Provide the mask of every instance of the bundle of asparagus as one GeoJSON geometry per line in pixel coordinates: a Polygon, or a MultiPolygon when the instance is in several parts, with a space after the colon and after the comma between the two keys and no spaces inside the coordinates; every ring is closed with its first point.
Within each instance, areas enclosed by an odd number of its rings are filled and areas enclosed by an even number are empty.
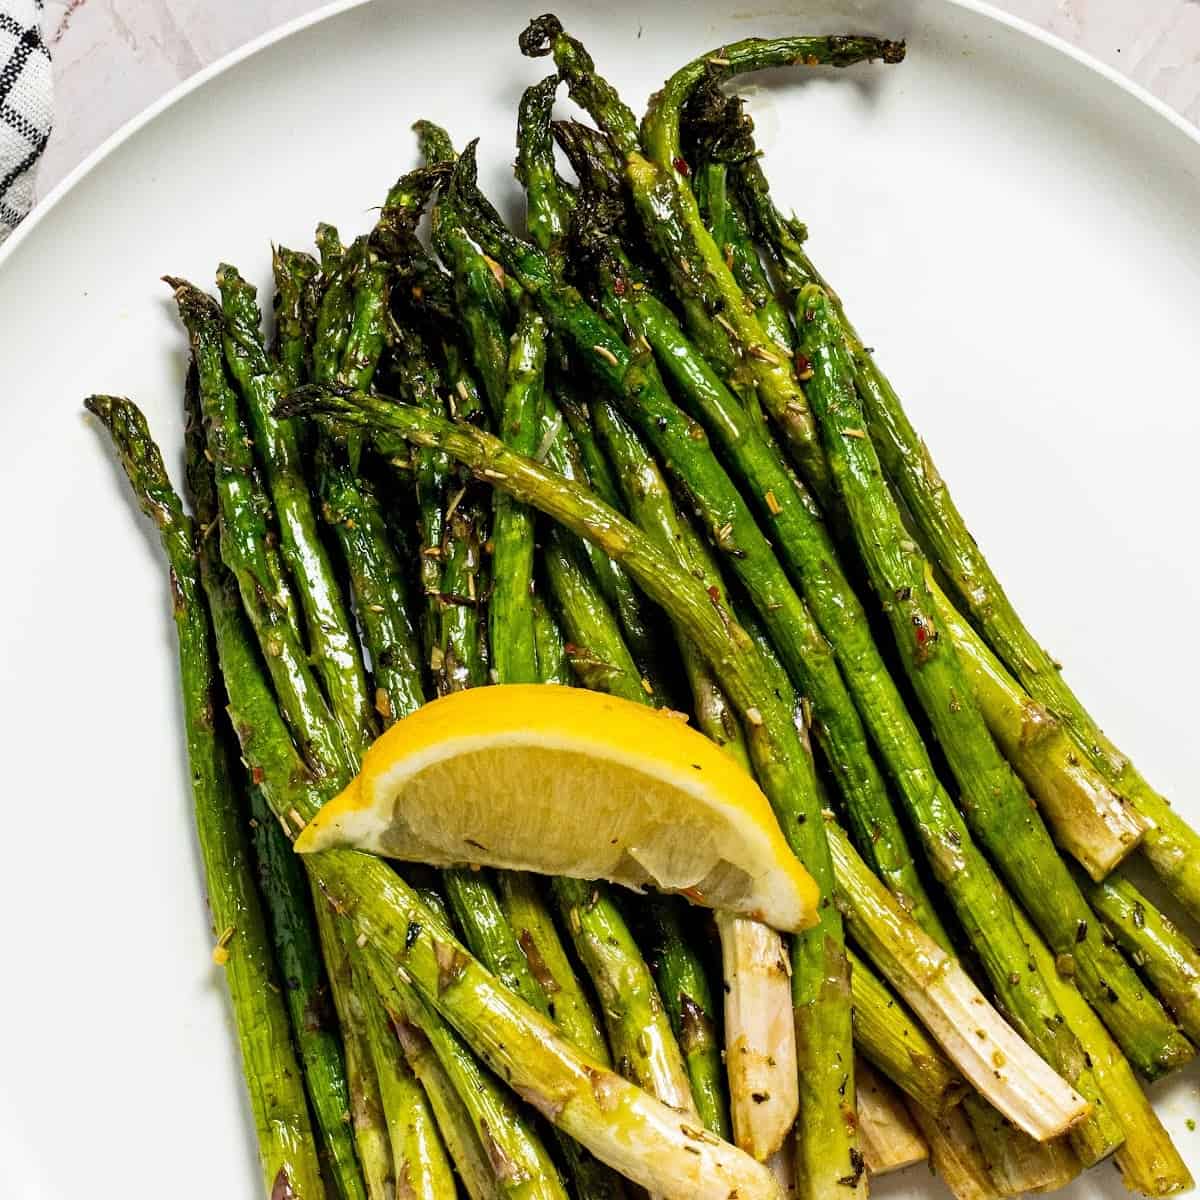
{"type": "Polygon", "coordinates": [[[1129,1189],[1163,1197],[1191,1187],[1191,1177],[1140,1086],[1189,1062],[1200,1027],[1200,955],[1120,868],[1137,848],[1188,912],[1200,916],[1200,840],[1103,734],[1025,628],[973,540],[890,384],[805,251],[805,229],[775,206],[742,105],[719,85],[761,67],[899,63],[904,45],[861,36],[748,39],[698,58],[670,77],[640,123],[554,16],[540,17],[520,36],[524,54],[553,56],[557,72],[524,93],[517,121],[517,175],[528,199],[525,236],[508,229],[476,186],[473,143],[460,154],[431,122],[416,125],[425,164],[397,181],[370,232],[346,246],[331,226],[317,227],[318,256],[275,248],[275,338],[268,344],[254,289],[228,264],[217,270],[219,301],[183,279],[169,279],[189,340],[186,512],[138,408],[121,397],[89,397],[168,556],[196,810],[219,962],[226,972],[255,1119],[265,1192],[271,1197],[623,1197],[626,1179],[663,1197],[865,1196],[868,1176],[926,1159],[963,1200],[1054,1188],[1112,1154],[1129,1189]],[[529,683],[572,685],[679,711],[758,781],[790,846],[822,891],[816,924],[787,938],[760,922],[594,881],[502,870],[391,864],[352,848],[295,856],[289,843],[355,774],[372,739],[429,700],[470,688],[529,683]],[[594,124],[552,120],[562,83],[594,124]],[[428,211],[433,246],[416,235],[428,211]],[[556,143],[576,178],[559,173],[556,143]]]}

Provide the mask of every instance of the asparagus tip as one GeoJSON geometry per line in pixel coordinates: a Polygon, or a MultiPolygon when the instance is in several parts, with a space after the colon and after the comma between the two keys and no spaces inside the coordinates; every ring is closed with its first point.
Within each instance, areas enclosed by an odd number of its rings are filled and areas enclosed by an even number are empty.
{"type": "Polygon", "coordinates": [[[553,13],[547,13],[532,19],[519,36],[518,43],[521,53],[528,57],[545,57],[552,52],[554,42],[563,31],[562,23],[553,13]]]}

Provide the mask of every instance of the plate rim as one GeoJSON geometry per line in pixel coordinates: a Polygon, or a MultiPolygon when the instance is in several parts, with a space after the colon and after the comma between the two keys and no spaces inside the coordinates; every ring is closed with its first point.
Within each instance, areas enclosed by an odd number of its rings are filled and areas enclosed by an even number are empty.
{"type": "MultiPolygon", "coordinates": [[[[0,270],[65,197],[100,164],[140,130],[196,90],[247,59],[297,33],[377,0],[333,0],[309,12],[268,30],[212,62],[173,87],[114,131],[60,180],[0,246],[0,270]]],[[[942,4],[979,15],[1058,52],[1101,78],[1169,124],[1195,146],[1200,148],[1200,124],[1193,122],[1143,86],[1081,48],[1019,16],[1001,10],[987,0],[937,0],[942,4]]]]}

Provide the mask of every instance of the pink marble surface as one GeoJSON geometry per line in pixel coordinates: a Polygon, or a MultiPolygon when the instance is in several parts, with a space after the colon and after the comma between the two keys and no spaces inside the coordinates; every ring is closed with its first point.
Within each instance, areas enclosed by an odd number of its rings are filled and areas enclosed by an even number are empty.
{"type": "MultiPolygon", "coordinates": [[[[183,79],[262,32],[320,7],[323,0],[47,0],[47,26],[54,56],[57,120],[39,175],[38,192],[42,195],[117,128],[183,79]]],[[[1194,122],[1200,123],[1200,0],[993,0],[998,6],[1057,34],[1130,76],[1194,122]]]]}

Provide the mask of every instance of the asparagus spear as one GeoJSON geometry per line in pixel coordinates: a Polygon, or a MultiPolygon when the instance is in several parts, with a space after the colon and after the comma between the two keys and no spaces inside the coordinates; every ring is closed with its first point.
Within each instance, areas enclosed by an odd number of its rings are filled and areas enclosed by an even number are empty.
{"type": "Polygon", "coordinates": [[[534,632],[539,682],[562,684],[568,683],[570,667],[567,657],[562,632],[541,595],[534,593],[534,632]]]}
{"type": "Polygon", "coordinates": [[[1079,754],[1076,744],[1057,717],[1025,692],[956,610],[931,576],[927,582],[933,604],[969,683],[971,692],[995,741],[1038,802],[1060,846],[1071,854],[1095,880],[1101,880],[1141,842],[1147,826],[1136,811],[1112,788],[1087,758],[1079,754]]]}
{"type": "Polygon", "coordinates": [[[621,1074],[685,1116],[697,1116],[685,1067],[652,977],[629,930],[610,898],[604,901],[601,888],[585,881],[557,876],[550,885],[576,949],[595,986],[616,1065],[621,1074]]]}
{"type": "Polygon", "coordinates": [[[268,358],[262,341],[261,318],[254,288],[244,281],[233,266],[222,265],[217,272],[225,321],[225,359],[242,395],[250,420],[252,435],[260,454],[279,527],[281,551],[303,606],[308,643],[333,713],[349,743],[361,754],[375,734],[360,652],[330,559],[318,532],[316,518],[303,468],[297,431],[288,423],[278,421],[271,412],[283,391],[284,376],[268,358]]]}
{"type": "MultiPolygon", "coordinates": [[[[239,587],[246,610],[254,626],[283,709],[302,740],[310,767],[321,774],[343,777],[354,770],[357,757],[321,695],[301,641],[294,602],[273,542],[267,537],[266,504],[255,470],[250,438],[246,435],[233,392],[225,378],[221,350],[221,313],[213,301],[183,280],[169,280],[191,340],[199,381],[199,399],[207,434],[203,453],[212,458],[212,489],[205,474],[202,508],[220,507],[221,553],[239,587]]],[[[318,910],[318,925],[334,998],[343,1027],[347,1073],[356,1140],[368,1195],[383,1197],[392,1177],[392,1165],[378,1102],[378,1091],[368,1050],[359,1028],[345,1026],[352,984],[347,970],[343,970],[337,932],[318,910]]],[[[193,482],[202,478],[199,469],[191,470],[193,482]]]]}
{"type": "MultiPolygon", "coordinates": [[[[256,654],[243,628],[241,607],[216,574],[206,581],[218,631],[218,646],[230,692],[231,711],[245,757],[259,778],[276,814],[291,829],[297,829],[345,777],[319,780],[300,761],[282,728],[274,700],[258,672],[256,654]]],[[[475,1125],[475,1133],[489,1148],[498,1147],[498,1162],[525,1164],[516,1174],[497,1179],[504,1195],[563,1200],[562,1190],[538,1140],[487,1075],[481,1075],[475,1063],[432,1012],[420,1026],[427,1037],[435,1038],[444,1069],[452,1074],[475,1125]]],[[[381,1098],[375,1076],[367,1069],[371,1046],[356,1035],[362,1032],[350,989],[337,987],[345,971],[337,928],[328,928],[321,940],[327,954],[337,955],[338,970],[330,970],[347,1040],[347,1061],[359,1149],[371,1195],[385,1195],[391,1176],[390,1150],[380,1108],[381,1098]]],[[[325,902],[318,905],[318,922],[334,921],[325,902]]],[[[381,996],[394,1001],[393,991],[383,988],[381,996]]],[[[371,973],[376,989],[382,986],[374,968],[371,973]]]]}
{"type": "MultiPolygon", "coordinates": [[[[463,1046],[454,1033],[391,961],[372,951],[366,955],[376,985],[402,1019],[416,1026],[432,1044],[440,1062],[466,1108],[478,1140],[489,1163],[499,1195],[514,1200],[567,1200],[567,1194],[555,1165],[514,1100],[463,1046]]],[[[433,913],[434,928],[449,937],[449,930],[433,913]]]]}
{"type": "MultiPolygon", "coordinates": [[[[484,590],[476,584],[484,510],[474,497],[464,500],[472,485],[466,480],[450,498],[444,520],[440,593],[441,633],[434,670],[440,692],[487,683],[484,626],[477,612],[484,590]]],[[[531,598],[533,546],[532,514],[507,498],[494,506],[498,523],[493,532],[493,568],[498,582],[492,598],[493,653],[497,655],[494,678],[508,682],[515,671],[528,681],[536,677],[531,598]],[[497,578],[504,572],[507,584],[497,578]]],[[[542,1013],[550,1013],[550,1002],[502,908],[492,880],[468,869],[443,872],[444,885],[469,946],[501,981],[542,1013]]],[[[535,435],[542,363],[540,328],[537,322],[523,335],[518,329],[501,416],[506,428],[519,434],[522,419],[529,425],[523,440],[535,435]]],[[[586,1199],[621,1195],[616,1179],[569,1138],[560,1136],[560,1146],[579,1195],[586,1199]]],[[[536,892],[525,889],[526,917],[536,917],[541,946],[552,959],[565,967],[566,960],[549,914],[536,892]]],[[[413,394],[430,409],[437,410],[430,363],[422,363],[419,345],[409,338],[410,354],[406,370],[413,378],[413,394]]],[[[477,417],[474,398],[459,390],[458,414],[462,419],[477,417]]],[[[423,509],[433,502],[421,497],[423,509]]]]}
{"type": "MultiPolygon", "coordinates": [[[[718,920],[724,963],[726,1038],[725,1060],[729,1076],[735,1142],[762,1162],[777,1149],[795,1120],[798,1099],[795,1043],[784,948],[779,934],[755,922],[728,916],[718,920]]],[[[717,568],[689,523],[678,514],[656,464],[638,437],[606,401],[593,402],[595,424],[622,485],[627,509],[637,524],[718,597],[724,592],[717,568]]],[[[750,761],[740,725],[699,649],[680,631],[676,633],[700,728],[750,771],[750,761]]]]}
{"type": "Polygon", "coordinates": [[[842,66],[878,56],[891,63],[903,59],[904,44],[865,38],[815,38],[747,39],[701,57],[675,74],[651,101],[640,139],[633,115],[596,71],[584,47],[564,32],[558,19],[548,15],[534,20],[522,36],[521,47],[525,54],[551,53],[573,97],[611,137],[625,160],[626,174],[646,237],[654,247],[683,308],[690,332],[701,350],[737,389],[740,375],[755,387],[782,433],[797,464],[822,502],[832,498],[827,468],[804,395],[789,357],[770,347],[769,339],[701,218],[688,179],[679,139],[679,110],[697,81],[712,71],[721,79],[737,73],[798,62],[842,66]]]}
{"type": "Polygon", "coordinates": [[[312,323],[316,320],[311,298],[319,283],[320,265],[310,254],[275,245],[272,249],[273,271],[276,287],[273,303],[275,330],[274,354],[289,385],[293,387],[306,380],[310,373],[312,323]]]}
{"type": "MultiPolygon", "coordinates": [[[[494,494],[493,549],[493,586],[489,611],[490,631],[497,682],[533,682],[537,675],[533,623],[534,514],[502,493],[494,494]]],[[[530,303],[521,306],[509,356],[506,387],[501,408],[499,430],[504,442],[519,452],[530,456],[537,450],[546,353],[543,323],[530,303]]]]}
{"type": "MultiPolygon", "coordinates": [[[[851,953],[856,1048],[933,1115],[961,1102],[974,1133],[971,1137],[937,1149],[934,1156],[949,1156],[957,1165],[954,1174],[973,1167],[990,1173],[993,1182],[1005,1196],[1062,1185],[1080,1170],[1078,1160],[1061,1138],[1041,1144],[1006,1120],[978,1094],[965,1088],[960,1077],[944,1061],[922,1031],[911,1020],[866,963],[851,953]]],[[[772,665],[780,694],[787,696],[790,684],[769,647],[763,649],[764,660],[772,665]]],[[[963,1177],[968,1185],[972,1176],[968,1169],[963,1177]]]]}
{"type": "Polygon", "coordinates": [[[1127,797],[1151,826],[1146,841],[1147,856],[1180,899],[1200,914],[1200,837],[1169,809],[1168,802],[1152,788],[1130,760],[1105,735],[1062,676],[1060,667],[1027,630],[966,525],[926,448],[915,433],[890,383],[847,325],[855,360],[855,372],[871,434],[890,478],[904,498],[939,566],[951,581],[962,604],[995,651],[1033,697],[1061,718],[1088,756],[1116,790],[1127,797]]]}
{"type": "MultiPolygon", "coordinates": [[[[683,1054],[695,1106],[707,1130],[730,1141],[730,1125],[723,1080],[723,1058],[714,1018],[716,1010],[704,965],[689,939],[676,901],[670,897],[648,896],[642,906],[644,918],[650,931],[651,947],[649,959],[674,1033],[683,1054]]],[[[783,1013],[790,1027],[791,1017],[789,1001],[783,1013]]]]}
{"type": "Polygon", "coordinates": [[[931,1170],[941,1178],[956,1200],[995,1200],[999,1195],[992,1182],[970,1123],[960,1109],[955,1109],[938,1119],[910,1100],[909,1111],[929,1146],[931,1170]]]}
{"type": "MultiPolygon", "coordinates": [[[[345,909],[372,950],[377,987],[411,982],[427,1005],[434,1005],[523,1098],[601,1158],[639,1184],[665,1195],[695,1195],[704,1200],[726,1200],[730,1190],[771,1199],[778,1194],[768,1172],[747,1156],[699,1128],[628,1081],[580,1054],[543,1018],[496,981],[444,929],[437,915],[384,863],[356,852],[332,851],[321,855],[321,877],[331,899],[345,909]]],[[[529,1190],[541,1179],[523,1171],[522,1185],[529,1190]]]]}
{"type": "MultiPolygon", "coordinates": [[[[859,719],[826,644],[803,603],[797,598],[744,502],[693,426],[675,409],[651,366],[634,359],[618,336],[583,304],[556,286],[543,258],[510,237],[471,184],[472,163],[469,150],[456,173],[456,185],[470,195],[482,218],[471,227],[537,297],[552,325],[562,324],[581,348],[592,347],[591,362],[600,376],[626,401],[627,411],[677,471],[689,467],[686,481],[690,495],[701,505],[739,577],[751,593],[794,678],[814,698],[819,734],[850,806],[871,844],[892,809],[881,778],[874,768],[859,719]]],[[[1092,1098],[1097,1093],[1071,1032],[1063,1025],[1045,988],[1027,968],[1027,957],[1010,919],[1006,921],[1007,898],[933,774],[925,749],[915,736],[906,743],[907,752],[923,765],[919,779],[925,788],[910,802],[922,804],[921,832],[938,875],[948,887],[974,938],[987,943],[985,962],[994,986],[1026,1035],[1072,1083],[1092,1098]]],[[[1090,1162],[1110,1152],[1120,1135],[1099,1113],[1076,1131],[1083,1155],[1090,1162]]],[[[895,705],[905,721],[903,705],[895,705]]]]}
{"type": "Polygon", "coordinates": [[[250,789],[251,837],[258,865],[259,878],[290,1018],[293,1038],[302,1063],[307,1093],[323,1159],[338,1195],[344,1200],[365,1200],[366,1193],[347,1116],[350,1106],[343,1052],[316,929],[310,889],[303,868],[257,786],[250,789]]]}
{"type": "Polygon", "coordinates": [[[907,671],[959,784],[966,817],[1057,954],[1069,957],[1085,997],[1097,1008],[1125,1053],[1146,1076],[1153,1079],[1187,1062],[1195,1052],[1116,949],[1105,944],[1099,926],[1018,779],[995,746],[971,694],[953,647],[940,640],[940,622],[929,600],[925,561],[905,530],[900,514],[885,485],[872,442],[864,434],[862,408],[853,386],[850,362],[837,318],[823,290],[812,284],[801,290],[796,310],[802,348],[815,370],[808,389],[863,558],[878,593],[894,598],[886,612],[907,671]]]}
{"type": "Polygon", "coordinates": [[[543,995],[543,1001],[534,1006],[543,1008],[567,1039],[592,1058],[606,1066],[611,1065],[610,1054],[597,1018],[566,954],[537,881],[532,875],[522,872],[502,872],[498,878],[498,886],[504,911],[531,972],[543,995]]]}
{"type": "Polygon", "coordinates": [[[275,979],[270,946],[225,749],[215,721],[222,693],[211,647],[211,633],[196,558],[196,531],[169,482],[163,463],[140,411],[130,401],[110,396],[91,396],[84,404],[105,425],[141,509],[156,524],[170,571],[173,614],[177,632],[183,708],[195,814],[216,944],[213,960],[222,967],[229,992],[257,1136],[264,1195],[323,1199],[325,1192],[304,1093],[303,1075],[292,1045],[288,1013],[275,979]]]}
{"type": "MultiPolygon", "coordinates": [[[[293,1041],[299,1053],[322,1159],[341,1200],[360,1200],[366,1193],[348,1122],[349,1094],[341,1042],[329,1001],[329,980],[325,973],[315,925],[309,885],[291,847],[269,809],[259,787],[250,784],[251,839],[256,859],[260,886],[291,1021],[293,1041]]],[[[205,439],[200,408],[198,372],[194,363],[189,368],[185,393],[185,458],[195,518],[201,530],[210,529],[217,518],[217,505],[211,469],[198,470],[204,460],[205,439]]]]}
{"type": "Polygon", "coordinates": [[[1113,1038],[1073,983],[1055,970],[1050,951],[1024,915],[1018,911],[1018,919],[1034,959],[1039,963],[1057,994],[1057,999],[1091,1060],[1109,1108],[1120,1122],[1125,1133],[1124,1145],[1116,1152],[1115,1161],[1128,1188],[1149,1196],[1165,1196],[1188,1190],[1192,1185],[1191,1175],[1113,1038]]]}
{"type": "Polygon", "coordinates": [[[1118,871],[1099,884],[1084,884],[1085,892],[1092,907],[1133,961],[1145,974],[1186,1032],[1194,1039],[1200,1038],[1200,952],[1175,924],[1163,913],[1123,874],[1118,871]]]}
{"type": "Polygon", "coordinates": [[[264,518],[251,443],[240,415],[235,394],[226,380],[222,344],[222,317],[216,303],[184,280],[170,279],[180,314],[188,329],[199,374],[201,405],[207,432],[207,448],[213,459],[220,510],[221,552],[238,583],[244,604],[266,650],[265,658],[289,722],[303,746],[311,766],[331,764],[353,771],[355,763],[309,669],[307,651],[295,629],[293,600],[264,518]]]}
{"type": "MultiPolygon", "coordinates": [[[[444,450],[477,474],[535,507],[621,561],[639,585],[701,646],[745,725],[755,768],[794,847],[807,849],[820,804],[811,761],[794,724],[794,711],[773,691],[754,642],[691,576],[675,567],[639,530],[580,486],[515,453],[481,430],[452,424],[417,409],[367,395],[326,388],[299,389],[283,405],[283,415],[320,414],[339,423],[368,429],[383,453],[393,452],[402,439],[444,450]],[[811,796],[813,816],[804,810],[811,796]]],[[[1057,1135],[1086,1113],[1088,1106],[1007,1027],[966,976],[919,928],[868,870],[835,825],[828,828],[827,847],[836,853],[839,894],[858,930],[856,937],[969,1079],[1012,1119],[1040,1138],[1057,1135]],[[990,1057],[998,1051],[1011,1066],[1009,1074],[996,1070],[990,1057]]],[[[798,1018],[807,1033],[813,1014],[807,993],[801,991],[798,1018]]],[[[817,1057],[830,1043],[823,1038],[807,1048],[817,1057]]],[[[793,965],[809,966],[793,945],[793,965]]],[[[847,1011],[845,990],[837,997],[847,1011]]],[[[820,999],[834,1001],[827,990],[820,999]]]]}
{"type": "MultiPolygon", "coordinates": [[[[702,1200],[726,1200],[731,1187],[769,1199],[777,1194],[771,1177],[749,1158],[707,1134],[681,1125],[675,1113],[571,1047],[541,1018],[488,975],[455,941],[441,933],[445,922],[385,864],[356,852],[335,851],[322,855],[312,868],[337,906],[351,917],[377,964],[372,973],[385,994],[411,980],[425,1000],[451,1021],[488,1063],[543,1112],[606,1161],[636,1181],[667,1194],[694,1194],[702,1200]]],[[[311,818],[332,789],[314,779],[291,745],[242,624],[240,605],[227,587],[216,580],[210,588],[223,671],[231,686],[231,710],[246,760],[261,773],[263,787],[278,817],[294,828],[311,818]]]]}
{"type": "Polygon", "coordinates": [[[321,943],[343,1040],[350,1094],[349,1110],[368,1197],[372,1200],[385,1200],[396,1192],[396,1170],[377,1062],[386,1060],[382,1045],[377,1058],[372,1033],[367,1027],[364,998],[359,990],[370,982],[354,978],[347,942],[355,936],[349,928],[338,921],[318,890],[315,896],[315,909],[321,943]]]}
{"type": "Polygon", "coordinates": [[[963,1079],[921,1027],[913,1019],[866,962],[851,949],[848,953],[850,958],[855,1043],[858,1052],[924,1109],[935,1116],[940,1116],[961,1102],[967,1089],[963,1079]]]}
{"type": "Polygon", "coordinates": [[[465,869],[442,871],[442,878],[451,909],[471,951],[498,980],[533,1007],[542,1009],[546,1007],[544,995],[536,982],[516,935],[501,906],[490,873],[465,869]]]}
{"type": "Polygon", "coordinates": [[[450,1157],[471,1200],[498,1200],[500,1193],[490,1164],[472,1123],[470,1114],[433,1049],[429,1040],[417,1026],[398,1014],[389,1014],[409,1067],[422,1086],[433,1109],[450,1157]]]}
{"type": "MultiPolygon", "coordinates": [[[[922,812],[943,797],[917,729],[875,646],[868,619],[838,561],[838,554],[813,502],[779,458],[758,425],[687,340],[671,312],[645,288],[609,287],[626,319],[649,342],[696,419],[700,420],[735,470],[745,494],[757,498],[760,516],[783,563],[832,649],[846,685],[893,780],[913,812],[922,812]]],[[[948,941],[915,867],[900,821],[878,775],[866,770],[865,779],[846,799],[859,846],[877,872],[908,905],[920,923],[945,945],[948,941]]],[[[833,686],[805,688],[815,707],[819,738],[822,723],[828,726],[824,742],[846,747],[831,754],[833,762],[870,761],[862,731],[840,716],[849,706],[833,686]]]]}
{"type": "MultiPolygon", "coordinates": [[[[685,1112],[696,1112],[682,1056],[651,974],[607,886],[557,877],[550,886],[577,952],[596,990],[617,1069],[665,1102],[685,1112]]],[[[570,547],[562,544],[563,555],[548,554],[547,566],[556,600],[570,637],[586,630],[590,666],[586,685],[640,703],[649,702],[614,618],[584,578],[579,586],[569,585],[559,572],[559,559],[571,561],[570,547]],[[598,671],[597,664],[627,664],[621,671],[598,671]]]]}
{"type": "MultiPolygon", "coordinates": [[[[453,265],[470,351],[498,424],[503,432],[508,380],[508,345],[504,334],[506,303],[503,289],[494,272],[500,269],[477,250],[469,236],[457,196],[444,191],[434,211],[434,236],[444,257],[453,265]]],[[[654,637],[636,593],[618,566],[588,545],[584,550],[607,603],[618,615],[629,647],[643,674],[656,659],[654,637]]],[[[518,171],[540,179],[553,170],[552,157],[548,166],[546,147],[538,142],[539,112],[553,103],[553,90],[546,85],[525,92],[518,127],[518,171]]],[[[533,216],[531,231],[557,245],[563,222],[548,188],[536,187],[529,194],[533,216]]],[[[429,121],[416,123],[425,153],[437,162],[455,157],[447,134],[429,121]]],[[[554,464],[562,470],[573,448],[565,445],[567,437],[553,436],[546,450],[554,454],[554,464]]],[[[556,430],[561,424],[552,397],[542,393],[542,424],[556,430]]],[[[542,338],[545,334],[532,323],[528,332],[542,338]]],[[[539,358],[545,351],[530,347],[539,358]]]]}
{"type": "Polygon", "coordinates": [[[856,1076],[858,1084],[858,1116],[864,1156],[868,1172],[875,1177],[927,1160],[928,1148],[899,1095],[886,1080],[864,1060],[856,1062],[856,1076]]]}
{"type": "Polygon", "coordinates": [[[1054,1191],[1065,1186],[1081,1173],[1081,1163],[1071,1147],[1069,1138],[1057,1138],[1040,1144],[1017,1129],[978,1095],[972,1094],[964,1098],[962,1110],[969,1120],[993,1183],[1002,1196],[1020,1196],[1033,1192],[1054,1191]]]}
{"type": "MultiPolygon", "coordinates": [[[[836,293],[828,291],[844,329],[853,359],[854,379],[861,396],[868,431],[891,482],[897,488],[938,565],[951,580],[969,615],[1023,686],[1069,727],[1082,752],[1149,825],[1141,848],[1164,882],[1193,915],[1200,915],[1200,834],[1193,830],[1145,780],[1129,760],[1106,737],[1073,694],[1053,661],[1026,630],[967,528],[925,446],[909,422],[896,392],[847,318],[836,293]]],[[[772,224],[773,251],[786,265],[794,288],[813,281],[828,289],[795,235],[773,209],[759,163],[748,159],[740,168],[744,190],[760,221],[772,224]]]]}
{"type": "Polygon", "coordinates": [[[790,966],[782,939],[766,925],[720,911],[715,915],[721,942],[723,979],[726,990],[725,1016],[727,1032],[725,1049],[735,1141],[761,1162],[780,1149],[797,1118],[799,1106],[799,1065],[789,987],[790,966]]]}
{"type": "MultiPolygon", "coordinates": [[[[356,603],[357,613],[371,651],[375,710],[386,722],[392,712],[408,711],[420,703],[420,692],[410,685],[420,682],[419,654],[408,614],[408,590],[399,561],[387,537],[378,502],[351,472],[343,457],[326,445],[319,453],[319,467],[316,473],[323,517],[334,531],[356,603]]],[[[279,323],[279,354],[290,383],[295,386],[304,376],[294,373],[313,358],[308,332],[301,315],[305,300],[305,282],[310,276],[306,267],[296,268],[297,255],[282,250],[276,253],[275,270],[279,314],[297,314],[279,323]]]]}
{"type": "MultiPolygon", "coordinates": [[[[721,248],[737,283],[752,305],[765,332],[774,344],[786,350],[791,347],[793,335],[790,314],[777,297],[753,243],[747,219],[735,191],[729,187],[728,164],[710,157],[693,175],[693,188],[702,217],[717,245],[721,248]]],[[[714,86],[717,95],[725,99],[719,88],[714,86]]]]}

